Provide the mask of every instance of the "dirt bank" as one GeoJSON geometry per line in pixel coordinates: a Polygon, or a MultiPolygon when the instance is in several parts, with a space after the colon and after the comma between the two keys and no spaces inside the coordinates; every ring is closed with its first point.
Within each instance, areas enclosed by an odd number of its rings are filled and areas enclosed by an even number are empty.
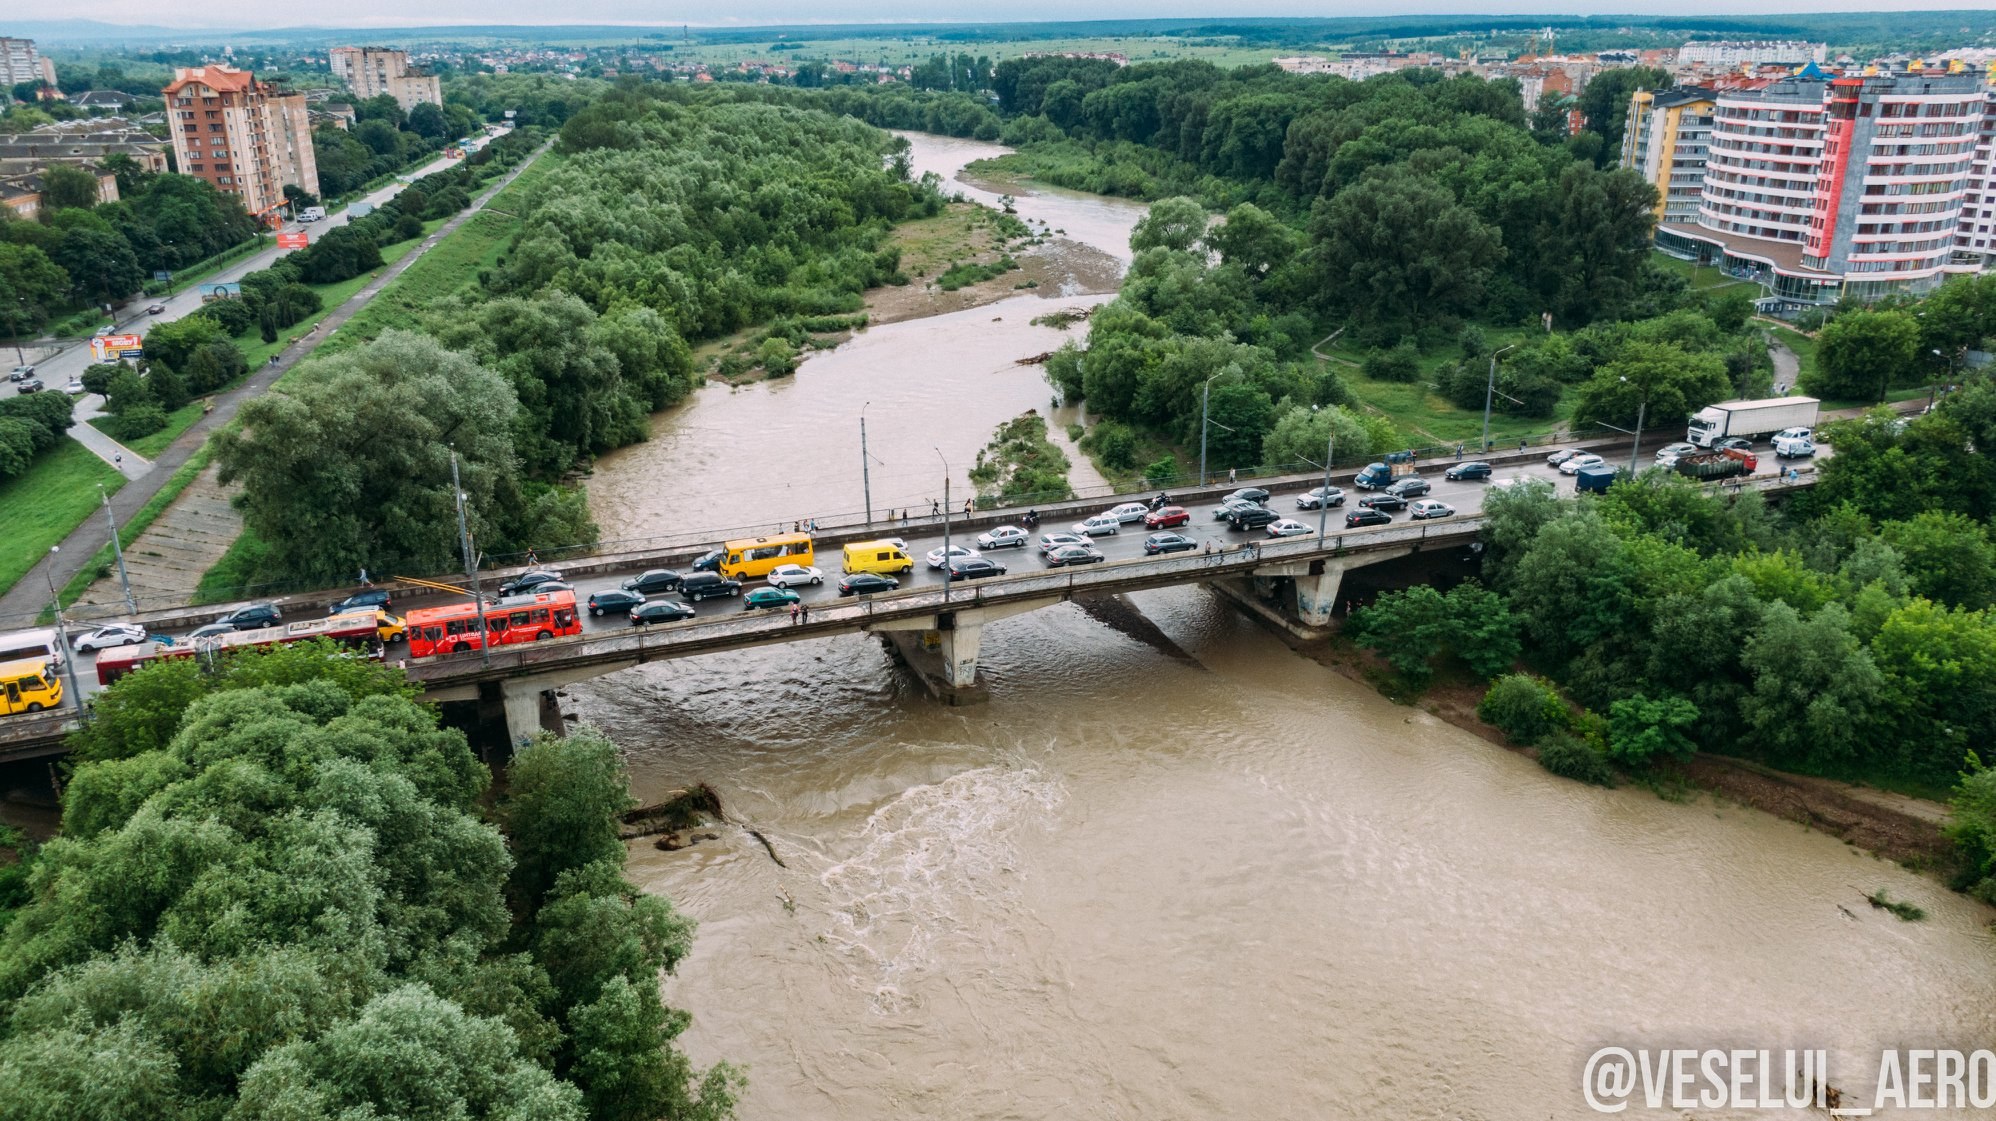
{"type": "MultiPolygon", "coordinates": [[[[1048,299],[1117,292],[1120,282],[1121,264],[1104,252],[1065,239],[1057,238],[1014,255],[1020,267],[996,277],[946,293],[929,281],[918,280],[905,286],[886,286],[870,290],[865,297],[870,324],[879,325],[927,317],[985,305],[1027,293],[1048,299]]],[[[971,259],[983,264],[983,256],[996,254],[982,254],[971,259]]]]}

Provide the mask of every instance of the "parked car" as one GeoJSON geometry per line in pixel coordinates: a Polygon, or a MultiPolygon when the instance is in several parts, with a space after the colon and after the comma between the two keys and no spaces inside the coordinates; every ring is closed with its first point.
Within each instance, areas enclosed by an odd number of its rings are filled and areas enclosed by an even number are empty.
{"type": "Polygon", "coordinates": [[[647,602],[646,597],[639,593],[627,590],[610,590],[591,594],[587,601],[587,610],[591,616],[600,617],[606,614],[628,613],[647,602]]]}
{"type": "Polygon", "coordinates": [[[515,595],[530,593],[542,584],[562,581],[562,574],[552,569],[534,569],[511,578],[500,585],[499,594],[502,598],[515,595]]]}
{"type": "Polygon", "coordinates": [[[148,315],[156,315],[163,314],[166,310],[165,304],[161,303],[152,303],[145,308],[148,315]]]}
{"type": "Polygon", "coordinates": [[[681,573],[668,569],[655,569],[643,572],[637,576],[623,580],[620,585],[623,590],[647,596],[676,591],[680,587],[683,577],[681,573]]]}
{"type": "Polygon", "coordinates": [[[1231,529],[1237,531],[1260,529],[1279,520],[1279,515],[1263,506],[1244,506],[1236,509],[1228,519],[1228,524],[1231,529]]]}
{"type": "Polygon", "coordinates": [[[1079,544],[1089,544],[1089,538],[1078,534],[1063,532],[1054,532],[1041,535],[1037,541],[1037,546],[1042,555],[1052,550],[1066,545],[1079,544]]]}
{"type": "Polygon", "coordinates": [[[1573,456],[1560,463],[1558,468],[1561,473],[1567,475],[1575,475],[1584,468],[1604,466],[1605,461],[1601,456],[1597,455],[1581,453],[1573,456]]]}
{"type": "Polygon", "coordinates": [[[1054,550],[1046,555],[1046,562],[1050,568],[1102,562],[1108,559],[1100,550],[1088,545],[1069,545],[1054,550]]]}
{"type": "Polygon", "coordinates": [[[30,378],[18,384],[17,393],[23,395],[40,392],[46,388],[44,383],[39,378],[30,378]]]}
{"type": "Polygon", "coordinates": [[[1347,514],[1345,518],[1346,528],[1352,528],[1388,524],[1392,521],[1391,516],[1382,510],[1369,506],[1362,505],[1347,514]]]}
{"type": "Polygon", "coordinates": [[[1319,486],[1297,497],[1295,501],[1296,508],[1300,510],[1312,510],[1321,508],[1326,505],[1332,508],[1343,507],[1347,497],[1342,488],[1334,486],[1319,486]]]}
{"type": "Polygon", "coordinates": [[[1140,502],[1126,502],[1118,505],[1103,513],[1107,516],[1114,517],[1119,523],[1126,524],[1142,521],[1149,512],[1148,506],[1140,502]]]}
{"type": "Polygon", "coordinates": [[[22,382],[34,376],[36,369],[33,365],[18,365],[10,371],[9,382],[22,382]]]}
{"type": "Polygon", "coordinates": [[[741,582],[722,577],[717,573],[703,572],[688,575],[682,578],[678,592],[687,602],[696,602],[703,599],[729,597],[739,595],[742,587],[741,582]]]}
{"type": "Polygon", "coordinates": [[[1256,487],[1242,487],[1229,493],[1224,500],[1239,500],[1256,504],[1265,504],[1270,496],[1270,492],[1264,488],[1256,487]]]}
{"type": "Polygon", "coordinates": [[[963,580],[984,578],[1003,574],[1007,571],[1004,566],[981,556],[952,558],[948,571],[952,580],[963,580]]]}
{"type": "Polygon", "coordinates": [[[1443,472],[1445,480],[1452,481],[1475,480],[1489,480],[1493,474],[1492,466],[1488,462],[1473,461],[1453,465],[1443,472]]]}
{"type": "Polygon", "coordinates": [[[772,570],[767,578],[767,582],[771,587],[790,588],[802,585],[818,586],[823,584],[823,573],[818,567],[790,564],[779,566],[772,570]]]}
{"type": "Polygon", "coordinates": [[[846,577],[839,582],[837,589],[840,596],[868,595],[893,590],[899,587],[899,581],[890,575],[867,572],[859,572],[846,577]]]}
{"type": "Polygon", "coordinates": [[[752,611],[760,609],[780,608],[799,603],[802,598],[788,588],[776,587],[766,587],[751,591],[742,597],[744,611],[752,611]]]}
{"type": "Polygon", "coordinates": [[[186,640],[191,642],[235,633],[236,628],[226,623],[217,622],[208,624],[190,633],[186,640]]]}
{"type": "Polygon", "coordinates": [[[1266,530],[1269,537],[1278,538],[1309,535],[1315,532],[1314,528],[1294,519],[1282,519],[1268,526],[1266,530]]]}
{"type": "Polygon", "coordinates": [[[328,611],[329,616],[353,611],[378,608],[385,610],[393,609],[391,594],[387,589],[372,588],[359,591],[331,605],[328,611]]]}
{"type": "Polygon", "coordinates": [[[136,624],[109,624],[71,641],[74,650],[80,653],[120,646],[137,644],[146,641],[148,636],[144,627],[136,624]]]}
{"type": "Polygon", "coordinates": [[[1184,507],[1176,505],[1168,505],[1145,515],[1143,521],[1146,528],[1159,529],[1187,524],[1190,520],[1190,514],[1184,507]]]}
{"type": "Polygon", "coordinates": [[[1091,538],[1104,535],[1115,535],[1119,533],[1121,524],[1120,520],[1107,513],[1094,515],[1070,528],[1074,533],[1091,538]]]}
{"type": "Polygon", "coordinates": [[[1432,488],[1428,481],[1418,476],[1407,476],[1398,480],[1386,488],[1387,492],[1411,499],[1430,493],[1432,488]]]}
{"type": "Polygon", "coordinates": [[[1415,520],[1428,520],[1453,516],[1456,511],[1452,506],[1439,500],[1423,499],[1412,503],[1410,507],[1410,519],[1415,520]]]}
{"type": "Polygon", "coordinates": [[[1816,452],[1816,445],[1807,437],[1775,437],[1773,444],[1777,458],[1800,458],[1813,456],[1816,452]]]}
{"type": "Polygon", "coordinates": [[[1017,547],[1024,548],[1030,540],[1030,535],[1026,530],[1016,526],[1007,525],[998,527],[977,536],[976,541],[977,548],[981,550],[988,549],[1017,547]]]}
{"type": "Polygon", "coordinates": [[[1749,438],[1737,436],[1728,436],[1715,441],[1711,450],[1720,451],[1730,450],[1751,451],[1754,442],[1749,438]]]}
{"type": "Polygon", "coordinates": [[[1168,532],[1160,532],[1149,535],[1144,541],[1144,550],[1147,555],[1156,555],[1195,550],[1198,546],[1197,542],[1190,538],[1180,534],[1168,532]]]}
{"type": "Polygon", "coordinates": [[[1381,492],[1363,497],[1359,501],[1359,507],[1389,511],[1397,511],[1407,508],[1408,500],[1403,496],[1389,492],[1381,492]]]}
{"type": "Polygon", "coordinates": [[[628,619],[632,625],[646,625],[679,621],[696,617],[696,612],[689,604],[672,600],[661,600],[642,604],[630,610],[628,619]]]}
{"type": "Polygon", "coordinates": [[[1221,504],[1214,510],[1214,521],[1226,521],[1235,510],[1260,506],[1257,501],[1230,495],[1222,499],[1221,504]]]}
{"type": "MultiPolygon", "coordinates": [[[[926,559],[929,569],[940,571],[943,567],[945,560],[945,551],[941,546],[927,553],[926,559]]],[[[975,550],[952,544],[948,548],[948,553],[951,558],[966,558],[980,556],[975,550]]]]}
{"type": "Polygon", "coordinates": [[[1574,449],[1557,449],[1546,456],[1545,463],[1549,466],[1560,467],[1568,460],[1581,453],[1574,449]]]}
{"type": "Polygon", "coordinates": [[[691,563],[690,570],[696,572],[716,572],[725,552],[717,548],[708,551],[691,563]]]}
{"type": "Polygon", "coordinates": [[[215,622],[227,625],[234,630],[241,631],[251,630],[278,625],[282,620],[281,612],[272,604],[261,603],[246,605],[224,616],[215,622]]]}

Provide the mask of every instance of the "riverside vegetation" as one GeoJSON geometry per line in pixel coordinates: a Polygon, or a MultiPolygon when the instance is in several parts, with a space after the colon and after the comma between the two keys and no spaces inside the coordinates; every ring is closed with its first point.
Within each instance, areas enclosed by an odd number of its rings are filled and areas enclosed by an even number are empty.
{"type": "Polygon", "coordinates": [[[60,835],[0,879],[0,947],[0,1098],[7,1116],[27,1119],[401,1117],[707,1121],[730,1116],[742,1076],[724,1064],[697,1072],[672,1044],[689,1017],[661,1003],[659,979],[689,952],[694,924],[624,879],[619,814],[631,805],[615,746],[594,731],[537,741],[513,758],[501,797],[460,733],[440,727],[399,671],[319,644],[230,654],[214,673],[190,661],[148,667],[99,694],[96,720],[77,736],[60,835]]]}

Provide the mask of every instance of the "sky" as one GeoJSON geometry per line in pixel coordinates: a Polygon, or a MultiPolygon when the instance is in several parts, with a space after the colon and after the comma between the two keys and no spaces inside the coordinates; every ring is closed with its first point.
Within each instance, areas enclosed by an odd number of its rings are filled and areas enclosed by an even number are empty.
{"type": "Polygon", "coordinates": [[[1363,0],[1076,0],[1008,0],[1002,5],[944,0],[736,0],[723,4],[669,0],[513,0],[341,0],[336,5],[274,5],[265,0],[205,0],[200,4],[151,0],[70,0],[58,9],[38,8],[37,18],[86,19],[157,26],[259,28],[295,26],[360,27],[431,26],[455,24],[604,24],[736,26],[813,23],[916,22],[1024,22],[1050,20],[1234,17],[1315,17],[1435,14],[1596,14],[1735,15],[1807,12],[1986,9],[1991,0],[1536,0],[1415,0],[1398,4],[1363,0]]]}

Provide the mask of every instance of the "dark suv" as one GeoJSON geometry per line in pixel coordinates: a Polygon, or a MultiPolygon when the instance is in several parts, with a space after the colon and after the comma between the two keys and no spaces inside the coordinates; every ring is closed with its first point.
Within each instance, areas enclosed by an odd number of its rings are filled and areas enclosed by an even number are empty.
{"type": "Polygon", "coordinates": [[[1265,528],[1281,518],[1275,511],[1259,506],[1243,506],[1231,511],[1227,518],[1230,528],[1237,531],[1265,528]]]}
{"type": "Polygon", "coordinates": [[[216,620],[218,624],[227,625],[238,631],[246,631],[279,625],[282,621],[282,615],[275,606],[267,603],[247,605],[216,620]]]}
{"type": "Polygon", "coordinates": [[[740,582],[725,578],[716,573],[698,572],[684,576],[679,583],[679,592],[689,603],[709,598],[721,598],[739,595],[742,587],[740,582]]]}
{"type": "Polygon", "coordinates": [[[351,595],[329,607],[329,615],[335,615],[347,612],[378,608],[382,610],[392,610],[391,594],[386,589],[368,589],[351,595]]]}

